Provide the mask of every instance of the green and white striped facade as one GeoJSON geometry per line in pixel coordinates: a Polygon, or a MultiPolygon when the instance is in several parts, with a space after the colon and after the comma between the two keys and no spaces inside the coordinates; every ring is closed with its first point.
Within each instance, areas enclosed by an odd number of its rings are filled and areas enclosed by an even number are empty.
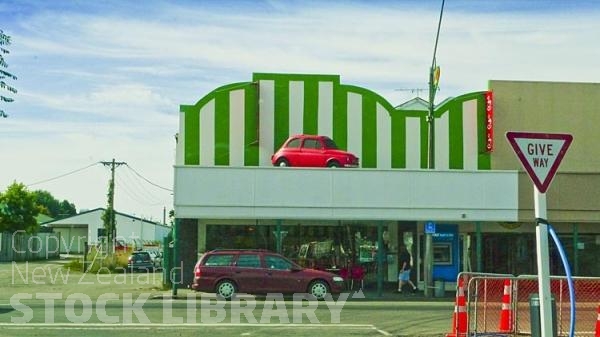
{"type": "MultiPolygon", "coordinates": [[[[427,167],[427,111],[395,109],[385,98],[370,90],[352,85],[341,84],[339,75],[274,74],[254,73],[252,81],[226,85],[213,90],[194,105],[182,105],[176,165],[222,166],[271,166],[270,156],[292,134],[317,134],[331,136],[340,147],[358,155],[362,168],[393,169],[418,169],[427,167]]],[[[463,95],[446,101],[435,109],[435,169],[490,170],[490,153],[485,151],[486,133],[486,121],[484,92],[476,92],[463,95]]]]}

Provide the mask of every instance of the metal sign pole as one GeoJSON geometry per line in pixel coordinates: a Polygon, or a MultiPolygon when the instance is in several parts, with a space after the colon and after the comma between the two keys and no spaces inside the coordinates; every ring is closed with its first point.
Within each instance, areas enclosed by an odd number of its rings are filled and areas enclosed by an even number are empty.
{"type": "Polygon", "coordinates": [[[552,317],[553,313],[550,285],[547,209],[545,193],[549,186],[563,158],[573,139],[571,134],[558,134],[523,132],[512,132],[507,132],[506,137],[534,184],[534,199],[535,215],[537,224],[536,233],[539,300],[540,304],[541,337],[554,337],[552,317]]]}
{"type": "Polygon", "coordinates": [[[538,220],[536,230],[537,259],[538,275],[538,286],[540,306],[541,337],[553,337],[553,329],[550,284],[548,235],[547,214],[546,194],[539,192],[538,188],[534,185],[534,198],[535,216],[538,220]]]}

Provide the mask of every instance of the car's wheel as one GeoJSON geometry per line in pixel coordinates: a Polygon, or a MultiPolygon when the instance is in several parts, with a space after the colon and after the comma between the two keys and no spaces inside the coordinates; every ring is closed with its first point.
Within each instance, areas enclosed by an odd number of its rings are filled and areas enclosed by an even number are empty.
{"type": "Polygon", "coordinates": [[[324,299],[325,297],[329,292],[329,286],[325,281],[321,280],[316,280],[312,282],[311,282],[309,286],[308,293],[312,296],[319,300],[324,299]]]}
{"type": "Polygon", "coordinates": [[[330,161],[327,165],[327,167],[333,168],[337,168],[341,167],[340,163],[338,161],[334,160],[330,161]]]}
{"type": "Polygon", "coordinates": [[[215,291],[217,295],[218,296],[226,300],[229,300],[235,295],[236,291],[236,286],[234,282],[230,280],[223,280],[218,283],[216,287],[216,291],[215,291]]]}
{"type": "Polygon", "coordinates": [[[288,160],[284,158],[281,158],[277,160],[275,165],[281,167],[289,167],[290,165],[288,160]]]}

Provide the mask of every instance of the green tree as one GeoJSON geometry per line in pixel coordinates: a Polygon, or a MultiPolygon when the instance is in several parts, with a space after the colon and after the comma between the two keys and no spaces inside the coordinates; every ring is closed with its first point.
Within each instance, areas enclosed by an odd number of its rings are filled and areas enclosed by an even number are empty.
{"type": "Polygon", "coordinates": [[[33,193],[28,192],[24,184],[13,182],[2,195],[0,193],[0,232],[8,231],[9,232],[14,232],[18,230],[23,230],[30,234],[38,231],[39,227],[35,218],[38,214],[38,208],[35,204],[33,193]]]}
{"type": "Polygon", "coordinates": [[[175,211],[173,210],[174,209],[170,210],[168,215],[169,221],[170,226],[174,226],[175,215],[175,211]]]}
{"type": "Polygon", "coordinates": [[[10,79],[17,80],[17,77],[5,70],[8,66],[5,60],[4,55],[10,54],[9,53],[8,47],[11,43],[11,37],[7,35],[0,29],[0,117],[9,117],[6,113],[2,108],[1,103],[10,103],[14,101],[14,99],[8,95],[17,93],[17,89],[9,85],[7,82],[10,79]],[[10,94],[3,94],[3,91],[8,91],[10,94]]]}
{"type": "Polygon", "coordinates": [[[64,200],[60,202],[59,215],[63,215],[67,216],[76,215],[77,211],[75,205],[66,200],[64,200]]]}
{"type": "Polygon", "coordinates": [[[75,205],[66,200],[60,201],[55,198],[50,192],[43,190],[37,190],[32,192],[35,197],[35,202],[39,209],[40,213],[45,214],[53,218],[59,218],[73,215],[77,214],[75,205]]]}
{"type": "Polygon", "coordinates": [[[36,205],[40,206],[40,213],[47,215],[53,218],[57,218],[60,208],[59,201],[55,199],[53,195],[49,192],[44,190],[38,190],[31,192],[34,196],[36,205]]]}
{"type": "Polygon", "coordinates": [[[108,242],[112,242],[115,234],[115,227],[116,215],[113,207],[114,189],[114,180],[111,179],[109,183],[109,191],[107,195],[108,198],[107,207],[101,217],[103,221],[103,225],[106,232],[107,240],[108,242]]]}

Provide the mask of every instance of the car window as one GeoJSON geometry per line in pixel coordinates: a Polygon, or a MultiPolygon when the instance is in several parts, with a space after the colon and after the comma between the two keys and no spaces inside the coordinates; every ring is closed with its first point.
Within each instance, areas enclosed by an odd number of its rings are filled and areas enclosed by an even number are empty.
{"type": "Polygon", "coordinates": [[[304,148],[311,149],[321,149],[322,147],[320,141],[316,139],[305,139],[304,144],[304,148]]]}
{"type": "Polygon", "coordinates": [[[242,254],[238,256],[238,259],[236,265],[239,267],[255,268],[259,268],[261,267],[260,263],[260,259],[258,255],[254,254],[242,254]]]}
{"type": "Polygon", "coordinates": [[[291,270],[292,264],[287,260],[278,256],[269,255],[265,255],[265,262],[268,268],[272,269],[285,270],[291,270]]]}
{"type": "Polygon", "coordinates": [[[301,144],[301,139],[297,138],[295,138],[288,142],[287,146],[285,147],[290,148],[300,148],[301,144]]]}
{"type": "Polygon", "coordinates": [[[332,149],[338,149],[338,148],[336,144],[332,139],[325,137],[323,140],[325,144],[325,148],[332,149]]]}
{"type": "Polygon", "coordinates": [[[215,255],[209,255],[204,263],[205,266],[228,266],[230,265],[232,260],[233,260],[233,254],[217,254],[215,255]]]}
{"type": "Polygon", "coordinates": [[[150,255],[147,253],[135,253],[133,254],[132,254],[135,259],[139,259],[147,261],[148,260],[150,260],[150,255]]]}

